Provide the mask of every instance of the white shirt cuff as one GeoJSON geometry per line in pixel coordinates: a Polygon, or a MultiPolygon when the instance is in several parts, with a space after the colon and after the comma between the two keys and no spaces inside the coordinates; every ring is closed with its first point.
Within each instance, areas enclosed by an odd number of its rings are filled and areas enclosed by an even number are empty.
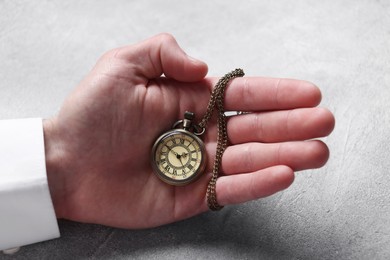
{"type": "Polygon", "coordinates": [[[21,120],[1,120],[0,123],[0,250],[12,248],[55,238],[60,236],[58,225],[53,206],[47,181],[46,171],[44,141],[42,119],[23,119],[21,120]]]}

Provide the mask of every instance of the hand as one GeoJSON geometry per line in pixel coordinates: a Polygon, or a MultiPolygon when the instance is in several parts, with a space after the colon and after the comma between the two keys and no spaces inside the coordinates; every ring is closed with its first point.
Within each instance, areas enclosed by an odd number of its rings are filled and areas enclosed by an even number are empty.
{"type": "MultiPolygon", "coordinates": [[[[198,121],[205,113],[211,90],[218,78],[205,78],[207,71],[206,64],[189,57],[180,48],[172,36],[163,34],[134,45],[115,49],[106,53],[88,75],[65,101],[58,114],[44,122],[45,141],[48,179],[57,217],[82,222],[95,223],[124,228],[143,228],[152,227],[184,219],[208,210],[205,195],[215,151],[216,141],[216,121],[210,122],[203,138],[207,147],[209,165],[205,173],[198,181],[183,187],[173,187],[161,181],[154,175],[150,162],[150,152],[154,141],[163,132],[171,128],[172,123],[181,118],[186,110],[195,112],[198,121]]],[[[319,89],[312,84],[304,81],[255,77],[245,77],[232,80],[226,91],[225,107],[229,110],[249,111],[253,113],[230,118],[228,122],[228,132],[231,144],[227,149],[222,160],[223,176],[219,178],[216,187],[218,202],[222,205],[234,204],[268,196],[286,188],[294,181],[294,171],[320,167],[328,160],[328,147],[322,142],[311,139],[328,135],[334,127],[334,116],[326,109],[316,107],[322,98],[319,89]]]]}

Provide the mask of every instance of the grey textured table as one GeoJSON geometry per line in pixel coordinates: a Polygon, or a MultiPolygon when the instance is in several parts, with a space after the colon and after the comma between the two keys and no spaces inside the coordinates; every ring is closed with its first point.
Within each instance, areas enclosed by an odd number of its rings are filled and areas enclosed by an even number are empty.
{"type": "Polygon", "coordinates": [[[322,88],[323,96],[322,105],[333,111],[337,120],[334,133],[324,140],[330,147],[331,155],[328,165],[320,170],[298,172],[291,188],[268,198],[236,206],[231,206],[218,213],[208,213],[177,223],[153,229],[132,231],[64,221],[59,221],[62,238],[24,247],[15,255],[16,259],[126,259],[130,258],[153,259],[390,259],[390,153],[390,2],[386,0],[304,1],[254,1],[179,1],[4,1],[0,2],[0,118],[48,117],[56,112],[66,96],[88,72],[100,55],[111,48],[139,41],[160,32],[168,32],[174,35],[183,48],[191,55],[207,61],[210,69],[209,75],[219,76],[236,67],[243,67],[248,75],[297,78],[312,81],[322,88]]]}

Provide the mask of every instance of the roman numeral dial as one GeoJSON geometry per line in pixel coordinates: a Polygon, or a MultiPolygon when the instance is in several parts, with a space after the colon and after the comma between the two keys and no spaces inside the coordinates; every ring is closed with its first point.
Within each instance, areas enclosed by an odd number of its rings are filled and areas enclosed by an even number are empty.
{"type": "Polygon", "coordinates": [[[155,172],[159,178],[168,183],[174,185],[182,185],[187,184],[195,180],[203,171],[205,167],[205,160],[206,160],[204,144],[199,138],[190,132],[183,129],[176,129],[168,132],[159,137],[155,143],[152,150],[152,165],[155,172]]]}

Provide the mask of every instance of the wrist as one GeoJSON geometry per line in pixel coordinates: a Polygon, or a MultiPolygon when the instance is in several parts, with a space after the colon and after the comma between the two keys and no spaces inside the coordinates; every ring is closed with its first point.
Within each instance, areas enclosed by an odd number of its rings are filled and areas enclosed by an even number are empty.
{"type": "Polygon", "coordinates": [[[64,176],[61,166],[63,162],[62,158],[63,158],[60,145],[59,140],[56,135],[55,130],[55,119],[44,119],[43,122],[44,139],[45,147],[45,155],[46,165],[47,179],[51,197],[57,218],[61,218],[64,216],[65,206],[65,187],[64,176]]]}

